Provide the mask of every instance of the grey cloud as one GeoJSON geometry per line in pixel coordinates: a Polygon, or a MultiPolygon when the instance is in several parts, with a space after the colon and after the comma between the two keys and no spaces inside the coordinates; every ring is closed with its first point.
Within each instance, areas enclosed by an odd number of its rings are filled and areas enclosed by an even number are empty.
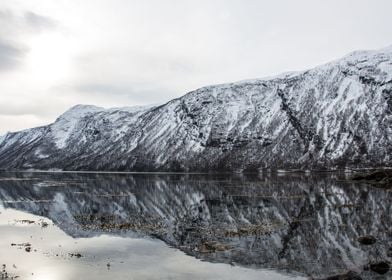
{"type": "Polygon", "coordinates": [[[25,12],[24,16],[25,24],[32,29],[36,30],[37,31],[43,31],[43,30],[56,28],[58,25],[57,21],[56,21],[51,18],[34,13],[35,12],[27,11],[29,12],[25,12]]]}
{"type": "Polygon", "coordinates": [[[9,10],[0,10],[0,21],[4,21],[13,19],[14,18],[14,14],[9,10]]]}
{"type": "Polygon", "coordinates": [[[25,48],[20,47],[4,41],[0,38],[0,71],[6,71],[11,70],[17,67],[21,61],[21,59],[27,51],[27,49],[25,48]]]}
{"type": "Polygon", "coordinates": [[[10,10],[0,10],[0,72],[10,71],[16,68],[22,61],[29,49],[23,44],[23,39],[25,34],[33,34],[56,28],[57,26],[57,22],[49,17],[43,16],[30,11],[25,12],[22,16],[16,14],[10,10]]]}
{"type": "Polygon", "coordinates": [[[27,106],[15,106],[7,104],[0,104],[0,116],[13,116],[32,115],[36,115],[40,110],[45,109],[41,107],[37,107],[33,104],[27,108],[27,106]]]}
{"type": "Polygon", "coordinates": [[[79,91],[90,93],[107,94],[107,93],[119,95],[125,95],[129,94],[129,89],[112,85],[106,84],[83,84],[75,87],[76,90],[79,91]]]}
{"type": "MultiPolygon", "coordinates": [[[[20,101],[16,102],[0,102],[0,116],[12,116],[33,115],[39,117],[52,117],[57,115],[58,111],[50,106],[47,105],[44,101],[39,99],[35,100],[34,99],[25,104],[20,101]]],[[[54,103],[53,101],[50,103],[54,103]]]]}
{"type": "Polygon", "coordinates": [[[176,55],[155,50],[140,50],[124,51],[122,50],[117,52],[100,51],[92,53],[83,53],[74,59],[75,67],[75,75],[77,79],[71,87],[76,91],[94,98],[94,96],[112,98],[116,100],[120,99],[131,103],[144,104],[164,102],[183,94],[187,91],[196,88],[193,82],[194,78],[199,76],[200,72],[199,65],[193,61],[191,57],[183,54],[176,55]],[[182,85],[190,83],[190,85],[186,87],[182,85]]]}
{"type": "Polygon", "coordinates": [[[0,34],[8,34],[8,36],[14,36],[21,33],[30,33],[41,32],[46,30],[50,30],[58,27],[58,22],[52,18],[29,11],[25,11],[22,15],[16,14],[10,10],[0,10],[0,23],[1,25],[0,34]]]}
{"type": "Polygon", "coordinates": [[[121,99],[125,99],[132,103],[139,104],[143,104],[162,103],[168,101],[177,96],[174,92],[167,89],[159,88],[149,88],[141,86],[139,88],[135,88],[128,86],[114,86],[110,84],[101,84],[93,83],[89,84],[88,83],[76,86],[73,88],[78,92],[82,94],[91,95],[92,101],[94,98],[94,96],[98,95],[101,97],[107,96],[109,98],[113,98],[116,96],[121,99]]]}

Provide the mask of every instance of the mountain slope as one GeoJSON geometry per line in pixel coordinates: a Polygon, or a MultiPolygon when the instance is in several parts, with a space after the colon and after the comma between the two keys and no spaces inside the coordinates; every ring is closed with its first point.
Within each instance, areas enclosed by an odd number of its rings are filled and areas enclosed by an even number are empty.
{"type": "Polygon", "coordinates": [[[48,169],[81,170],[180,171],[235,170],[252,170],[266,168],[300,168],[305,169],[390,166],[392,150],[392,47],[380,50],[355,52],[341,59],[304,72],[285,74],[271,78],[204,87],[158,107],[107,109],[79,105],[70,109],[50,125],[8,134],[0,142],[0,169],[48,169]]]}

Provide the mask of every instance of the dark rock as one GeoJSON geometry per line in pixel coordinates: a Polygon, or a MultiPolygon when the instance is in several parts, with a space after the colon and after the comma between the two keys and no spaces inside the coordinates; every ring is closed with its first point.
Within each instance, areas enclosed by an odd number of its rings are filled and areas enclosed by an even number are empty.
{"type": "Polygon", "coordinates": [[[29,243],[21,243],[19,244],[15,243],[11,243],[11,246],[26,247],[31,247],[31,244],[29,243]]]}
{"type": "Polygon", "coordinates": [[[42,222],[41,225],[42,228],[44,228],[48,227],[49,224],[46,222],[42,222]]]}
{"type": "Polygon", "coordinates": [[[370,270],[379,274],[386,274],[390,269],[390,265],[386,262],[382,261],[384,262],[373,263],[369,265],[370,270]]]}
{"type": "Polygon", "coordinates": [[[205,242],[199,246],[199,252],[204,253],[211,253],[219,251],[224,251],[229,250],[232,248],[229,246],[218,242],[214,242],[212,241],[210,242],[205,242]]]}
{"type": "Polygon", "coordinates": [[[360,244],[365,245],[373,245],[377,241],[375,237],[370,235],[366,235],[368,236],[362,236],[357,239],[360,244]]]}

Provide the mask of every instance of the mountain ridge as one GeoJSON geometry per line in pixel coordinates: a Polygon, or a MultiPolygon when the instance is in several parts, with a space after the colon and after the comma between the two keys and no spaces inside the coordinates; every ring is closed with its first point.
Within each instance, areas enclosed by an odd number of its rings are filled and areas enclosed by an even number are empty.
{"type": "Polygon", "coordinates": [[[392,46],[376,51],[356,51],[342,58],[305,71],[286,73],[273,77],[202,87],[161,105],[151,107],[106,109],[90,105],[78,105],[65,112],[53,124],[8,134],[0,138],[0,169],[46,169],[115,171],[241,171],[271,169],[321,169],[383,167],[391,166],[392,142],[392,46]]]}

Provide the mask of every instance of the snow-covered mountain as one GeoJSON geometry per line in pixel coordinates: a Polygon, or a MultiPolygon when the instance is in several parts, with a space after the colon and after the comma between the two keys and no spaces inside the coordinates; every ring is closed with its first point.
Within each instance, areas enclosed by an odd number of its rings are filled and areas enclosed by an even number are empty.
{"type": "Polygon", "coordinates": [[[144,171],[160,170],[165,171],[238,170],[243,171],[270,168],[298,168],[305,169],[392,166],[392,46],[378,51],[357,51],[343,58],[307,71],[280,75],[270,78],[204,87],[191,92],[160,106],[150,107],[105,109],[92,106],[75,106],[58,118],[53,124],[9,134],[0,139],[0,168],[7,169],[117,170],[144,171]]]}

